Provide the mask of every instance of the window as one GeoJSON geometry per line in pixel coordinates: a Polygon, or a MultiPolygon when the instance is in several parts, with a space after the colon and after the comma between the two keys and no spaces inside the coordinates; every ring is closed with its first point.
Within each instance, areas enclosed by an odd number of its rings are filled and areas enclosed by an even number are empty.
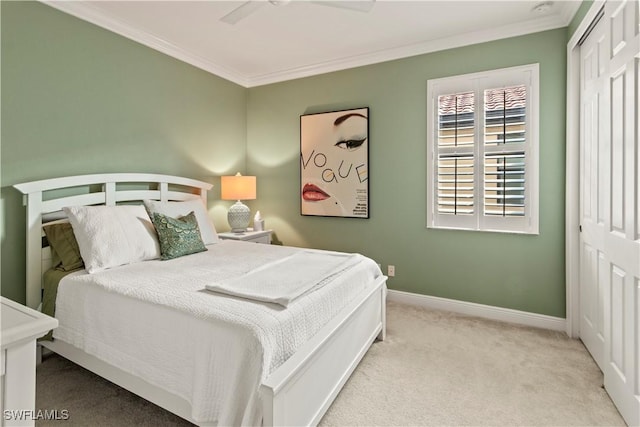
{"type": "Polygon", "coordinates": [[[538,234],[538,64],[524,66],[431,80],[427,84],[428,114],[427,227],[538,234]]]}

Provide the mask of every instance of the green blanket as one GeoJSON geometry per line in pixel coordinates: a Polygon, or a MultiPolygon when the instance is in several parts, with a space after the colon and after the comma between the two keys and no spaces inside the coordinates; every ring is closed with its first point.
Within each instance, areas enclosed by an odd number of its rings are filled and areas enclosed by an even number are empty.
{"type": "MultiPolygon", "coordinates": [[[[61,279],[74,271],[64,271],[56,269],[48,269],[43,275],[43,289],[42,312],[52,317],[55,317],[55,305],[58,286],[61,279]]],[[[52,331],[49,331],[49,333],[38,340],[45,340],[52,341],[52,331]]]]}

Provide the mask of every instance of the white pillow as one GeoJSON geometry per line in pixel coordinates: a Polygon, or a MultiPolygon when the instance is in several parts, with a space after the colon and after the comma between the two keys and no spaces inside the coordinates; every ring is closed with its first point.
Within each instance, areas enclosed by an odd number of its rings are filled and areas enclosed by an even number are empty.
{"type": "Polygon", "coordinates": [[[62,208],[68,217],[73,229],[87,272],[93,273],[117,266],[161,257],[156,231],[143,205],[134,206],[127,205],[125,206],[78,206],[62,208]]]}
{"type": "Polygon", "coordinates": [[[201,199],[194,199],[192,200],[177,202],[164,202],[149,200],[143,201],[150,215],[153,213],[159,213],[168,216],[172,218],[176,218],[187,215],[193,211],[197,220],[203,242],[206,245],[217,243],[219,240],[214,226],[208,215],[204,204],[201,199]]]}

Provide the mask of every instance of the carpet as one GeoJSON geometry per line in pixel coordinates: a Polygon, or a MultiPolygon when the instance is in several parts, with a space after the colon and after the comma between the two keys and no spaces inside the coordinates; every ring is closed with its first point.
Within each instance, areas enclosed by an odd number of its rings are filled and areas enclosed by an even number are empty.
{"type": "MultiPolygon", "coordinates": [[[[387,305],[387,339],[373,345],[321,421],[322,426],[625,426],[624,422],[602,386],[603,375],[580,341],[569,338],[563,333],[508,324],[445,312],[428,310],[392,302],[387,305]]],[[[37,421],[36,426],[187,426],[191,424],[132,394],[56,355],[51,355],[37,369],[37,409],[68,409],[69,419],[64,421],[37,421]]]]}

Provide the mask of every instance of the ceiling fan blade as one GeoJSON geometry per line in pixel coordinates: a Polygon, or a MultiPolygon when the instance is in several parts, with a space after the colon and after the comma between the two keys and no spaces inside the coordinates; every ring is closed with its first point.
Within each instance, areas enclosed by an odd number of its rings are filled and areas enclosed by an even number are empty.
{"type": "Polygon", "coordinates": [[[224,16],[220,20],[220,21],[233,25],[253,13],[266,3],[263,1],[247,1],[224,16]]]}
{"type": "Polygon", "coordinates": [[[345,1],[329,0],[318,0],[310,2],[317,4],[339,8],[353,10],[363,12],[368,12],[372,9],[374,5],[376,0],[350,0],[345,1]]]}

